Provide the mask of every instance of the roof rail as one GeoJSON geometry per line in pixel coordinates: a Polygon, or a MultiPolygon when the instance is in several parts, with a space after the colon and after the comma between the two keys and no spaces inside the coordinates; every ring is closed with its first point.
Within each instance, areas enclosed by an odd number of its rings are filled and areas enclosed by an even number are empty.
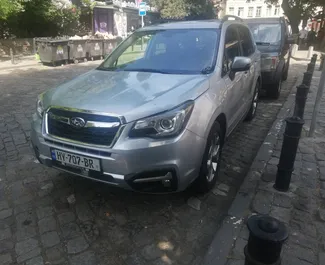
{"type": "Polygon", "coordinates": [[[243,19],[237,16],[233,15],[225,15],[221,20],[221,22],[224,22],[229,20],[229,18],[234,18],[236,20],[243,22],[243,19]]]}

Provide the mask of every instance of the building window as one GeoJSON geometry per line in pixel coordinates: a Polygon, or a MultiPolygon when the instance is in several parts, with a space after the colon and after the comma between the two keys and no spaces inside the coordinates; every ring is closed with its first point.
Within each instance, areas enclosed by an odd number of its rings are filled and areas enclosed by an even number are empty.
{"type": "Polygon", "coordinates": [[[254,7],[249,7],[248,12],[248,17],[253,17],[253,15],[254,7]]]}
{"type": "Polygon", "coordinates": [[[244,7],[239,7],[238,10],[238,16],[240,17],[244,15],[244,7]]]}
{"type": "Polygon", "coordinates": [[[228,10],[229,15],[234,15],[234,7],[229,7],[229,12],[228,10]]]}
{"type": "Polygon", "coordinates": [[[274,12],[275,17],[276,16],[279,15],[279,8],[280,10],[279,6],[276,6],[274,12]]]}
{"type": "Polygon", "coordinates": [[[270,17],[272,13],[272,7],[270,6],[267,7],[266,16],[269,17],[270,17]]]}
{"type": "Polygon", "coordinates": [[[256,17],[261,17],[261,11],[262,7],[257,7],[256,10],[256,17]]]}

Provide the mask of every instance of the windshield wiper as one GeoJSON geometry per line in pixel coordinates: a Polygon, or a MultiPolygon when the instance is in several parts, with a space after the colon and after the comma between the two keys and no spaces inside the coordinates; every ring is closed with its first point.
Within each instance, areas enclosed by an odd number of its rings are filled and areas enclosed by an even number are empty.
{"type": "Polygon", "coordinates": [[[202,74],[210,74],[213,70],[214,69],[210,66],[209,66],[207,67],[206,67],[203,69],[201,71],[202,74]]]}
{"type": "Polygon", "coordinates": [[[267,42],[256,42],[257,45],[271,45],[271,43],[267,42]]]}
{"type": "Polygon", "coordinates": [[[114,71],[118,69],[117,67],[108,67],[100,66],[95,69],[97,70],[110,71],[114,71]]]}
{"type": "Polygon", "coordinates": [[[144,68],[132,68],[130,69],[124,69],[124,71],[128,71],[141,72],[146,72],[157,73],[166,74],[170,74],[170,72],[165,71],[156,69],[144,68]]]}

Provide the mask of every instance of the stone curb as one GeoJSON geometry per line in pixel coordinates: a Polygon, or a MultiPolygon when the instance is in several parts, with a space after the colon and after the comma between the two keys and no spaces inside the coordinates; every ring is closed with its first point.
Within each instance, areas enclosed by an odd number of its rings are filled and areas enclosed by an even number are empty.
{"type": "Polygon", "coordinates": [[[278,113],[276,118],[257,154],[247,174],[230,207],[227,215],[224,219],[213,240],[205,256],[203,265],[225,265],[227,262],[229,254],[233,247],[234,242],[241,230],[241,225],[251,212],[250,207],[255,195],[261,177],[266,168],[266,164],[270,160],[282,127],[284,124],[284,119],[289,116],[290,112],[293,108],[295,100],[296,87],[302,79],[298,76],[297,80],[292,88],[288,97],[278,113]]]}

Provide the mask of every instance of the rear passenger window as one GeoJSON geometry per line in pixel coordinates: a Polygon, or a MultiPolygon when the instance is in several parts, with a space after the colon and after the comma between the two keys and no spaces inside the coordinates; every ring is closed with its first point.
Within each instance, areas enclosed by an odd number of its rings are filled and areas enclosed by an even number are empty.
{"type": "Polygon", "coordinates": [[[225,38],[224,56],[223,63],[223,74],[224,74],[228,73],[230,69],[235,57],[240,56],[240,48],[237,31],[235,27],[229,27],[227,30],[225,38]]]}
{"type": "Polygon", "coordinates": [[[239,27],[239,36],[241,43],[241,44],[243,51],[243,56],[244,56],[248,57],[254,53],[255,49],[250,32],[248,28],[244,27],[239,27]]]}

